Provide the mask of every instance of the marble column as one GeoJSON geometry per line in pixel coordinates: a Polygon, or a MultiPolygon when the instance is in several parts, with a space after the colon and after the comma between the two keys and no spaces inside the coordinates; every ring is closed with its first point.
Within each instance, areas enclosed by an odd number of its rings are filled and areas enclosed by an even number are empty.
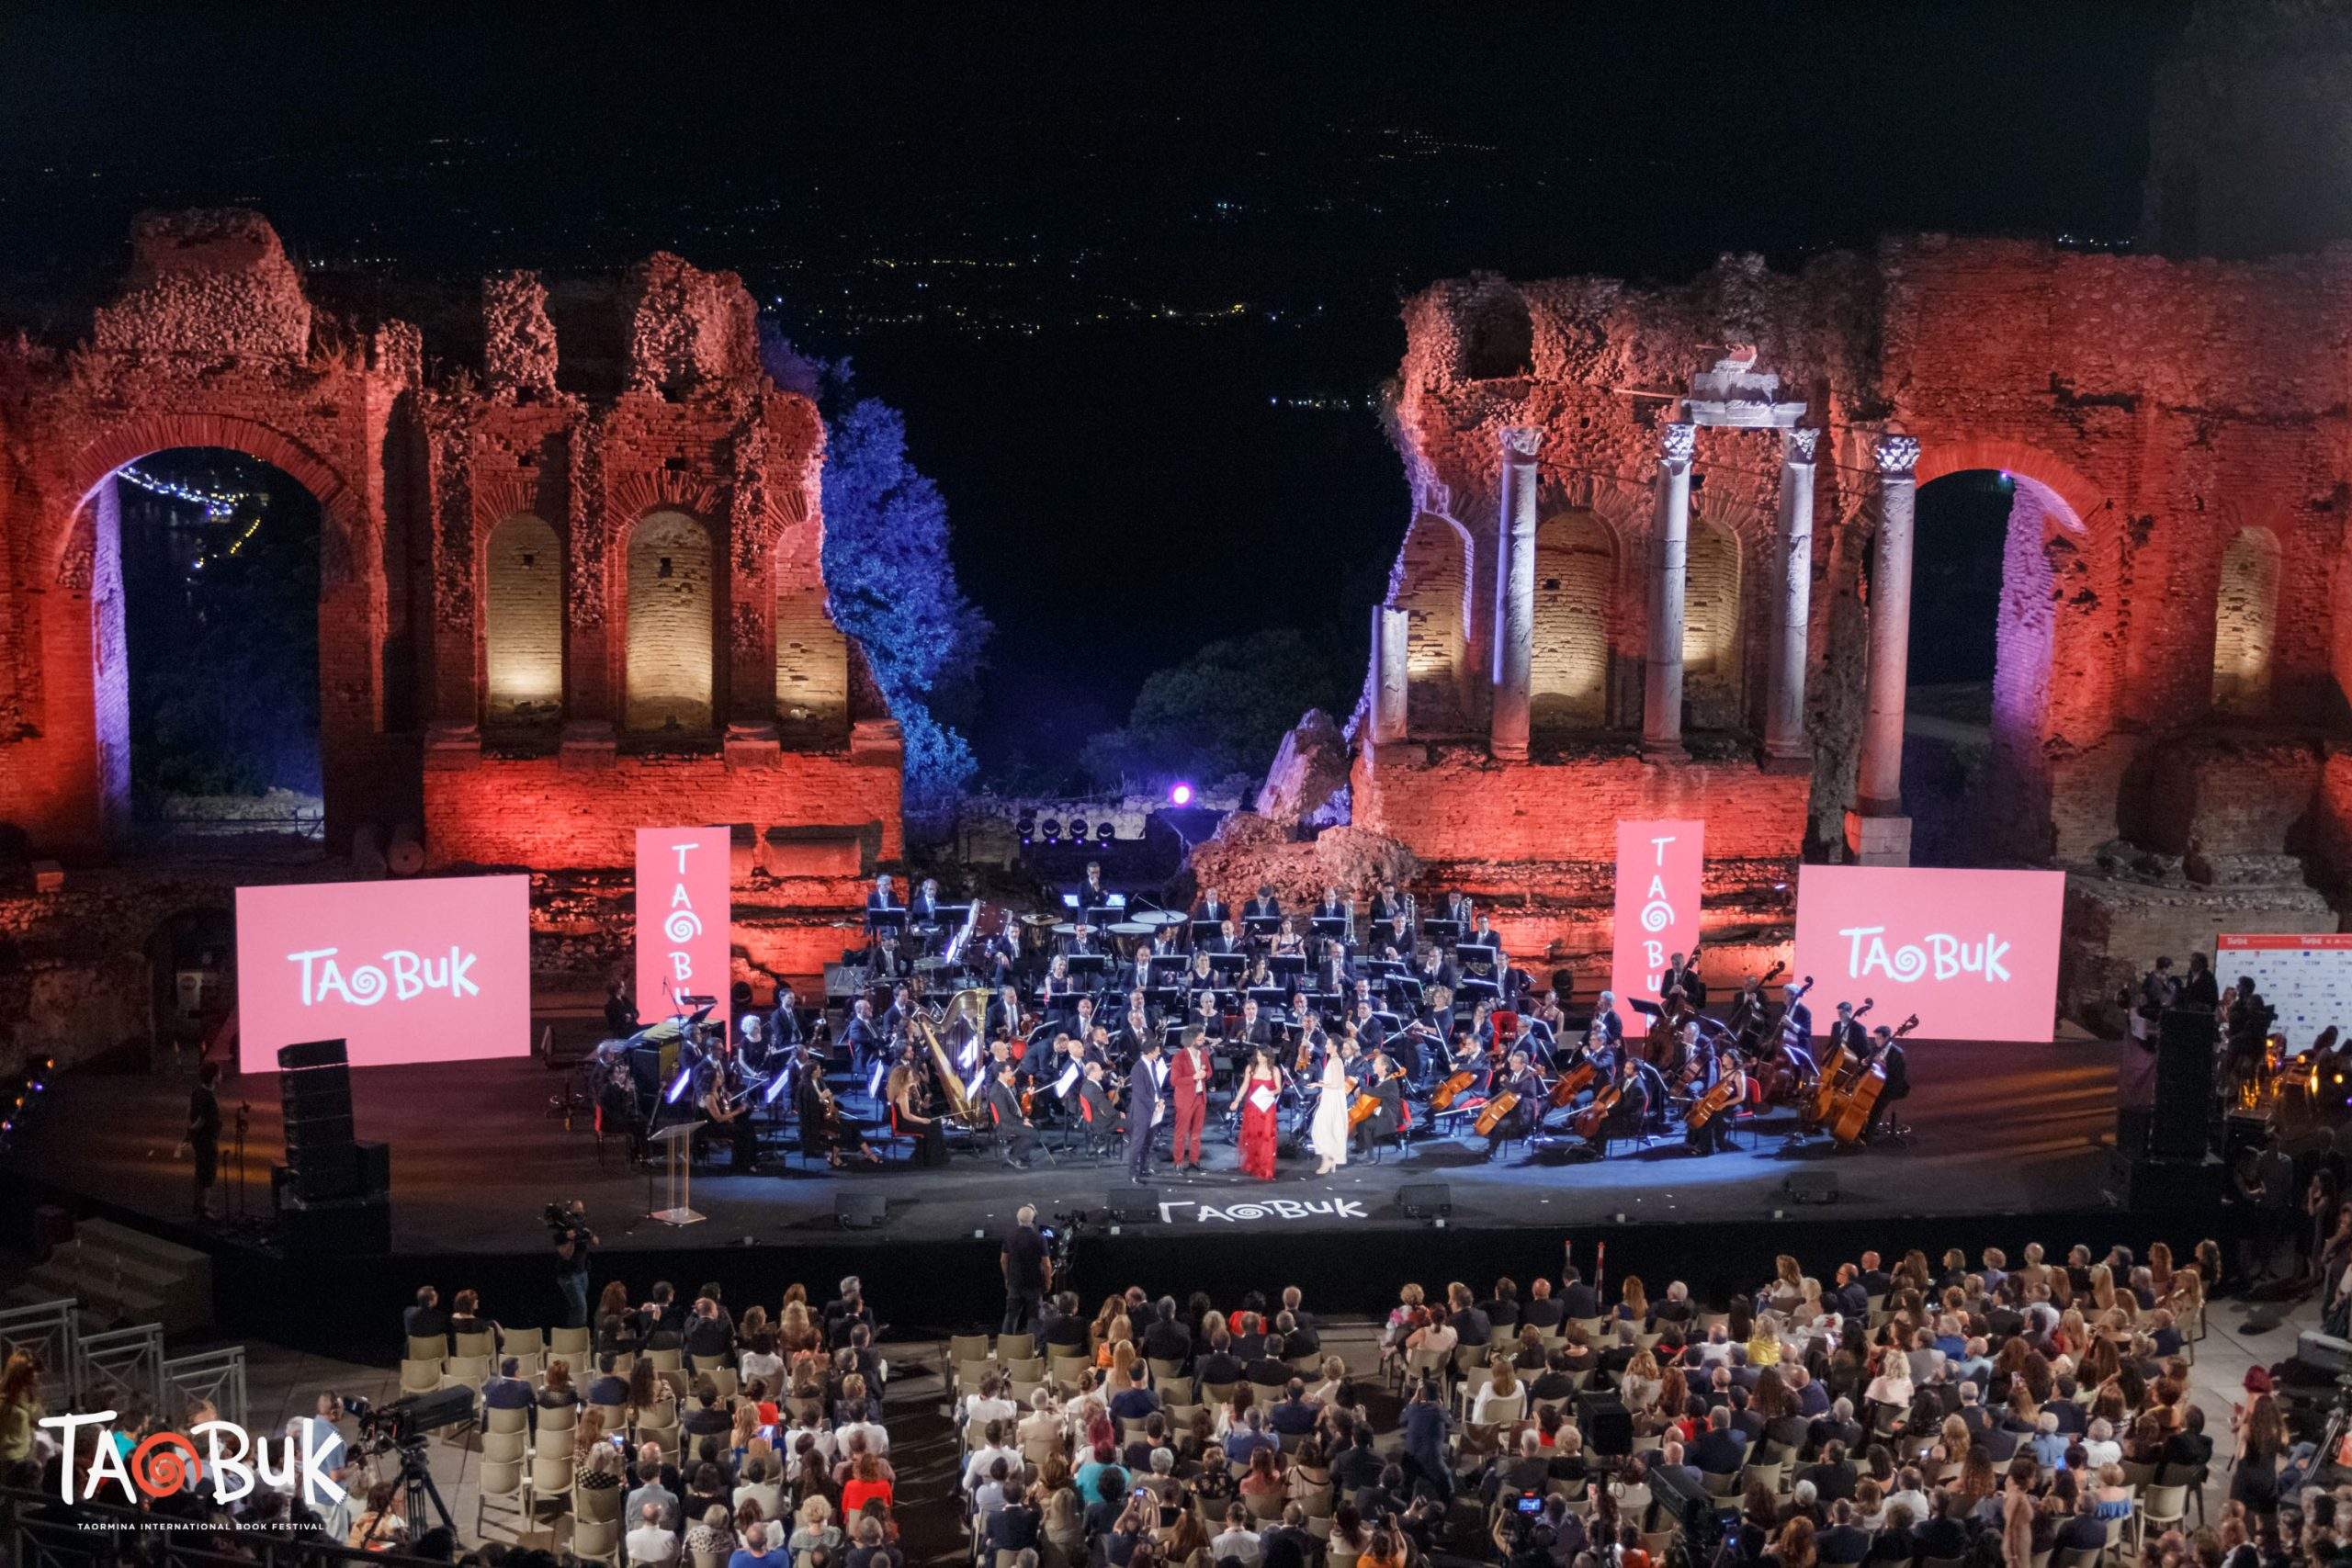
{"type": "Polygon", "coordinates": [[[1820,431],[1795,427],[1784,433],[1779,502],[1779,543],[1781,577],[1779,611],[1773,625],[1771,682],[1766,721],[1766,765],[1803,766],[1810,762],[1810,743],[1806,733],[1805,712],[1815,499],[1815,452],[1820,431]]]}
{"type": "Polygon", "coordinates": [[[1405,608],[1382,604],[1372,607],[1373,684],[1372,697],[1373,738],[1376,743],[1402,739],[1407,732],[1408,706],[1408,613],[1405,608]]]}
{"type": "Polygon", "coordinates": [[[1857,807],[1849,823],[1849,840],[1863,863],[1908,863],[1909,822],[1901,810],[1901,769],[1905,716],[1918,442],[1906,434],[1881,436],[1872,448],[1879,473],[1880,513],[1870,581],[1867,705],[1860,754],[1857,807]]]}
{"type": "Polygon", "coordinates": [[[1497,585],[1489,752],[1502,760],[1522,760],[1527,756],[1530,730],[1532,617],[1535,585],[1535,537],[1538,484],[1537,455],[1542,431],[1534,427],[1505,427],[1501,433],[1500,502],[1498,531],[1497,585]]]}
{"type": "Polygon", "coordinates": [[[1690,473],[1694,446],[1694,425],[1679,422],[1661,425],[1649,569],[1648,630],[1644,694],[1644,745],[1646,750],[1679,752],[1682,746],[1683,653],[1690,473]]]}

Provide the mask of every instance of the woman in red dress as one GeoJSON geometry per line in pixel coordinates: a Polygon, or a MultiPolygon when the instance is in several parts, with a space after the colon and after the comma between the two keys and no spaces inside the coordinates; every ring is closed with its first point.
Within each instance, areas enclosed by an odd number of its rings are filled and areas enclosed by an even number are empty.
{"type": "Polygon", "coordinates": [[[1277,1101],[1283,1087],[1280,1070],[1269,1047],[1256,1047],[1238,1090],[1242,1107],[1238,1145],[1243,1173],[1265,1181],[1274,1179],[1277,1135],[1277,1101]]]}

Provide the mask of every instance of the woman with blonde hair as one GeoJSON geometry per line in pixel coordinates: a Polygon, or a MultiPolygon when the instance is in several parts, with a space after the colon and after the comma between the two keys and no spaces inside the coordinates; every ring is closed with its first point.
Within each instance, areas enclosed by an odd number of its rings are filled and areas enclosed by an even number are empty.
{"type": "Polygon", "coordinates": [[[581,1414],[574,1427],[573,1456],[575,1467],[583,1466],[590,1456],[605,1442],[605,1416],[602,1407],[588,1406],[581,1414]]]}
{"type": "Polygon", "coordinates": [[[796,1526],[787,1540],[787,1547],[797,1562],[805,1561],[808,1554],[820,1549],[826,1551],[830,1559],[838,1559],[845,1539],[843,1531],[833,1521],[832,1505],[822,1495],[811,1495],[804,1500],[796,1514],[796,1526]]]}
{"type": "Polygon", "coordinates": [[[1077,1492],[1067,1484],[1046,1490],[1040,1530],[1041,1551],[1046,1568],[1083,1568],[1088,1548],[1085,1527],[1077,1492]]]}
{"type": "Polygon", "coordinates": [[[1638,1416],[1648,1413],[1656,1404],[1662,1385],[1658,1364],[1651,1349],[1638,1349],[1621,1376],[1621,1396],[1628,1410],[1638,1416]]]}
{"type": "Polygon", "coordinates": [[[1495,1425],[1504,1418],[1506,1406],[1512,1420],[1524,1414],[1525,1403],[1523,1389],[1510,1358],[1498,1354],[1492,1359],[1488,1382],[1479,1390],[1473,1402],[1470,1420],[1478,1425],[1495,1425]]]}
{"type": "Polygon", "coordinates": [[[1643,1281],[1637,1275],[1628,1274],[1623,1279],[1621,1288],[1621,1303],[1614,1314],[1622,1320],[1629,1321],[1641,1328],[1647,1328],[1651,1312],[1643,1281]]]}

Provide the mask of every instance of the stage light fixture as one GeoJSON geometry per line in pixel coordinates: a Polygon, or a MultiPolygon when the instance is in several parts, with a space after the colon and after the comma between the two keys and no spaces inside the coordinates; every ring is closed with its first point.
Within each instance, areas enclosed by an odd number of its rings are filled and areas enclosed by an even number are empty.
{"type": "Polygon", "coordinates": [[[689,1066],[681,1069],[664,1095],[664,1103],[673,1105],[679,1102],[689,1086],[693,1076],[693,1068],[689,1066]]]}
{"type": "Polygon", "coordinates": [[[1097,825],[1095,834],[1098,840],[1107,842],[1114,838],[1114,826],[1112,822],[1106,821],[1097,825]]]}
{"type": "Polygon", "coordinates": [[[1180,807],[1189,806],[1194,798],[1194,789],[1188,782],[1178,782],[1170,788],[1169,799],[1171,805],[1180,807]]]}
{"type": "Polygon", "coordinates": [[[1073,818],[1069,824],[1069,830],[1071,840],[1074,844],[1083,842],[1088,833],[1088,825],[1084,818],[1073,818]]]}
{"type": "Polygon", "coordinates": [[[1044,820],[1042,827],[1044,837],[1048,844],[1057,843],[1060,838],[1061,824],[1058,818],[1049,818],[1044,820]]]}

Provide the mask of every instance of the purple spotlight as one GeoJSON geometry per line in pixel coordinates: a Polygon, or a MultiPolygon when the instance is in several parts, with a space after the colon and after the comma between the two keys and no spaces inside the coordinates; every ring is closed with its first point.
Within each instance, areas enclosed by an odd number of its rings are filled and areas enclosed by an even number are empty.
{"type": "Polygon", "coordinates": [[[1189,806],[1193,801],[1194,793],[1193,788],[1189,783],[1179,782],[1172,786],[1170,792],[1170,805],[1180,807],[1189,806]]]}

